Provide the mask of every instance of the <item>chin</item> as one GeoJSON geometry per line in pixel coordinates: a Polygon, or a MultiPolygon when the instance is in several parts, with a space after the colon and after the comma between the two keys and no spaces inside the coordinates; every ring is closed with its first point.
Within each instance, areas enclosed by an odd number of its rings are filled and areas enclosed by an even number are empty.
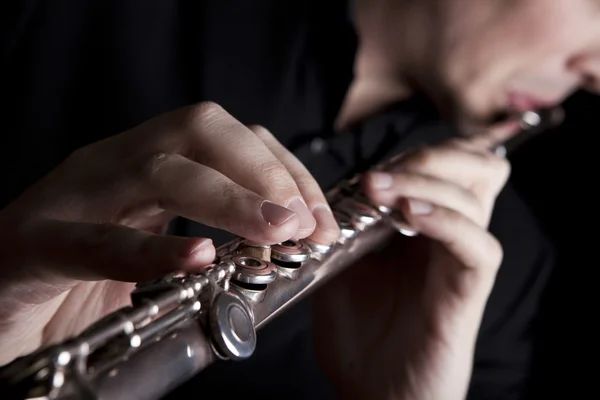
{"type": "Polygon", "coordinates": [[[445,99],[444,109],[446,115],[451,122],[456,125],[463,135],[471,135],[494,125],[494,123],[500,120],[507,114],[507,110],[498,106],[491,97],[486,94],[490,91],[481,90],[481,85],[464,85],[463,91],[449,91],[445,99]]]}
{"type": "Polygon", "coordinates": [[[489,126],[484,125],[477,121],[472,120],[468,119],[460,119],[455,121],[455,125],[457,129],[460,136],[466,137],[470,137],[478,134],[487,129],[489,126]]]}
{"type": "Polygon", "coordinates": [[[491,111],[486,113],[469,111],[470,110],[461,109],[455,112],[452,121],[462,136],[470,136],[481,133],[481,132],[491,128],[504,120],[508,114],[503,110],[491,111]]]}
{"type": "Polygon", "coordinates": [[[454,125],[458,130],[461,136],[470,136],[486,130],[501,122],[509,117],[509,112],[508,107],[499,105],[496,100],[487,94],[491,91],[490,86],[486,84],[487,90],[483,90],[483,85],[463,85],[464,89],[459,91],[455,90],[447,90],[443,92],[437,92],[435,96],[431,96],[431,99],[440,112],[442,117],[454,125]]]}

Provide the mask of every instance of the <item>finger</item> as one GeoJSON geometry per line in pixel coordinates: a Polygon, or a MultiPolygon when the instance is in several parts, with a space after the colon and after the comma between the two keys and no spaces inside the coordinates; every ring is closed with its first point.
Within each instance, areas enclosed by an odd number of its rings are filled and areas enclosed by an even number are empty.
{"type": "Polygon", "coordinates": [[[61,280],[98,280],[109,279],[128,282],[133,282],[156,279],[169,273],[198,270],[213,262],[215,255],[215,249],[210,239],[158,235],[120,225],[67,222],[52,220],[39,220],[29,224],[26,228],[21,230],[23,234],[19,242],[24,244],[24,254],[37,275],[47,276],[49,271],[53,272],[54,278],[61,280]]]}
{"type": "Polygon", "coordinates": [[[446,208],[466,216],[479,225],[483,225],[486,221],[483,206],[473,193],[450,182],[424,175],[403,172],[389,173],[366,173],[364,183],[365,193],[375,204],[390,207],[397,207],[402,199],[411,198],[417,198],[439,207],[446,208]]]}
{"type": "Polygon", "coordinates": [[[506,182],[510,173],[510,165],[507,160],[490,154],[488,155],[465,151],[454,146],[442,145],[422,148],[407,156],[391,168],[392,171],[405,171],[434,177],[440,180],[453,182],[465,189],[473,191],[488,202],[495,198],[506,182]]]}
{"type": "Polygon", "coordinates": [[[445,145],[466,152],[475,154],[480,156],[487,157],[499,157],[497,152],[486,148],[482,148],[479,144],[473,142],[471,138],[452,138],[443,143],[445,145]]]}
{"type": "Polygon", "coordinates": [[[483,228],[465,216],[455,211],[439,207],[432,206],[430,203],[415,199],[408,199],[401,204],[402,209],[406,218],[413,228],[423,235],[439,242],[467,268],[494,273],[500,265],[503,256],[502,249],[498,241],[483,228]]]}
{"type": "Polygon", "coordinates": [[[472,149],[487,152],[493,151],[497,146],[501,145],[516,135],[520,133],[521,129],[519,120],[513,118],[507,121],[497,124],[484,131],[465,140],[472,149]]]}
{"type": "Polygon", "coordinates": [[[299,223],[298,229],[301,235],[308,235],[314,230],[316,223],[314,218],[302,199],[302,195],[293,178],[282,163],[274,156],[260,139],[251,131],[219,106],[211,103],[206,103],[191,108],[188,117],[188,133],[190,147],[185,155],[200,163],[208,166],[220,172],[239,185],[275,203],[293,210],[298,215],[299,223]]]}
{"type": "Polygon", "coordinates": [[[165,234],[168,228],[169,224],[175,217],[172,213],[164,212],[159,212],[158,214],[145,216],[141,218],[137,218],[138,215],[127,218],[120,219],[119,224],[133,228],[148,231],[157,234],[165,234]]]}
{"type": "Polygon", "coordinates": [[[319,184],[305,166],[274,137],[268,130],[261,126],[251,126],[250,128],[265,144],[269,149],[281,162],[286,168],[295,181],[308,207],[311,211],[316,221],[316,227],[313,232],[305,232],[306,236],[310,235],[309,240],[319,244],[329,244],[335,242],[339,237],[340,233],[339,226],[334,217],[324,194],[319,184]]]}
{"type": "Polygon", "coordinates": [[[165,155],[155,160],[145,187],[147,201],[157,201],[160,207],[170,212],[212,227],[224,230],[259,243],[277,243],[290,239],[298,230],[298,215],[290,210],[268,201],[261,196],[239,185],[218,171],[178,155],[165,155]]]}

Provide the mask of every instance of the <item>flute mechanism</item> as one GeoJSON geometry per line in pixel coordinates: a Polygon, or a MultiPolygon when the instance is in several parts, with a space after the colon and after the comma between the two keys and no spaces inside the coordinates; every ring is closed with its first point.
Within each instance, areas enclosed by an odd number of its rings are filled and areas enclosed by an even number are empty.
{"type": "MultiPolygon", "coordinates": [[[[326,195],[341,232],[337,242],[327,246],[305,241],[288,241],[271,246],[261,245],[238,238],[218,248],[215,262],[201,272],[183,275],[170,275],[155,281],[138,284],[131,295],[132,305],[121,309],[95,323],[78,336],[15,360],[0,371],[0,391],[13,399],[158,399],[218,359],[243,360],[252,356],[257,344],[257,331],[315,289],[369,252],[384,244],[398,232],[410,237],[416,234],[394,209],[372,205],[361,192],[358,176],[339,184],[326,195]]],[[[561,111],[551,110],[546,112],[522,114],[523,130],[539,131],[561,121],[561,111]]],[[[512,150],[522,143],[521,139],[506,144],[503,151],[512,150]]]]}

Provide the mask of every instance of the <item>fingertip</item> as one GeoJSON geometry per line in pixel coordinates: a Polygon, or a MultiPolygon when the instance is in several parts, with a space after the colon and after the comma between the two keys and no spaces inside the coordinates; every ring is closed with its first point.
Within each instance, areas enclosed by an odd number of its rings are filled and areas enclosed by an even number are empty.
{"type": "Polygon", "coordinates": [[[260,208],[262,219],[262,223],[244,227],[244,237],[260,244],[272,244],[282,242],[292,238],[300,232],[301,222],[299,214],[294,210],[276,204],[266,200],[260,203],[260,208]]]}
{"type": "Polygon", "coordinates": [[[395,206],[398,199],[398,194],[393,191],[395,179],[392,174],[385,172],[370,172],[365,174],[362,181],[362,187],[364,195],[375,204],[385,206],[395,206]]]}
{"type": "Polygon", "coordinates": [[[415,199],[407,199],[407,204],[408,212],[413,215],[417,216],[430,215],[433,211],[433,205],[427,202],[415,199]]]}
{"type": "Polygon", "coordinates": [[[240,236],[250,240],[258,244],[271,245],[271,244],[280,243],[293,238],[298,232],[300,223],[298,215],[294,214],[279,225],[273,225],[268,223],[258,224],[249,229],[244,229],[244,232],[240,236]]]}
{"type": "Polygon", "coordinates": [[[296,233],[289,239],[295,240],[299,240],[304,239],[310,236],[314,233],[314,230],[306,230],[300,229],[296,231],[296,233]]]}
{"type": "Polygon", "coordinates": [[[363,189],[370,194],[377,194],[381,192],[384,192],[392,188],[394,183],[394,179],[393,175],[387,172],[377,171],[373,171],[365,174],[363,178],[363,189]]]}
{"type": "Polygon", "coordinates": [[[182,253],[182,258],[184,258],[184,263],[183,267],[187,269],[198,269],[210,264],[214,261],[216,254],[216,250],[212,240],[208,238],[197,239],[189,240],[182,253]]]}
{"type": "Polygon", "coordinates": [[[297,230],[293,235],[292,238],[296,240],[302,239],[308,237],[315,231],[317,223],[313,215],[308,208],[305,202],[299,197],[295,197],[287,203],[287,209],[292,211],[297,215],[299,224],[297,230]]]}
{"type": "Polygon", "coordinates": [[[494,126],[490,128],[485,132],[473,136],[469,141],[473,145],[481,150],[488,151],[516,136],[521,130],[519,120],[510,120],[494,126]]]}
{"type": "Polygon", "coordinates": [[[300,224],[300,220],[298,216],[294,215],[283,224],[278,226],[271,226],[265,231],[258,232],[258,236],[260,236],[260,238],[253,240],[260,243],[262,240],[262,244],[271,244],[280,243],[293,238],[298,235],[300,224]]]}
{"type": "Polygon", "coordinates": [[[317,224],[315,231],[308,237],[311,241],[318,244],[329,245],[337,241],[340,235],[340,228],[329,207],[323,204],[319,204],[314,207],[312,212],[317,224]]]}
{"type": "Polygon", "coordinates": [[[411,228],[422,233],[427,233],[430,227],[427,222],[432,218],[430,218],[435,211],[435,207],[430,203],[421,200],[409,198],[404,198],[399,200],[398,205],[404,218],[411,228]]]}

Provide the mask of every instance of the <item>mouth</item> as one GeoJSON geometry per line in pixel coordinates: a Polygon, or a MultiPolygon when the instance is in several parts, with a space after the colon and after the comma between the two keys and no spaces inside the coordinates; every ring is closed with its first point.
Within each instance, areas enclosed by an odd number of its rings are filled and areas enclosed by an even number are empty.
{"type": "Polygon", "coordinates": [[[508,95],[508,105],[510,109],[516,112],[522,113],[530,111],[534,111],[542,109],[553,108],[560,104],[560,99],[542,98],[536,97],[533,95],[527,93],[515,92],[510,92],[508,95]]]}
{"type": "Polygon", "coordinates": [[[490,125],[498,128],[502,128],[515,134],[519,134],[526,131],[530,133],[533,132],[543,131],[561,124],[564,118],[564,111],[561,105],[562,101],[558,99],[535,97],[526,93],[514,92],[510,92],[508,96],[507,107],[495,114],[491,121],[490,125]]]}

